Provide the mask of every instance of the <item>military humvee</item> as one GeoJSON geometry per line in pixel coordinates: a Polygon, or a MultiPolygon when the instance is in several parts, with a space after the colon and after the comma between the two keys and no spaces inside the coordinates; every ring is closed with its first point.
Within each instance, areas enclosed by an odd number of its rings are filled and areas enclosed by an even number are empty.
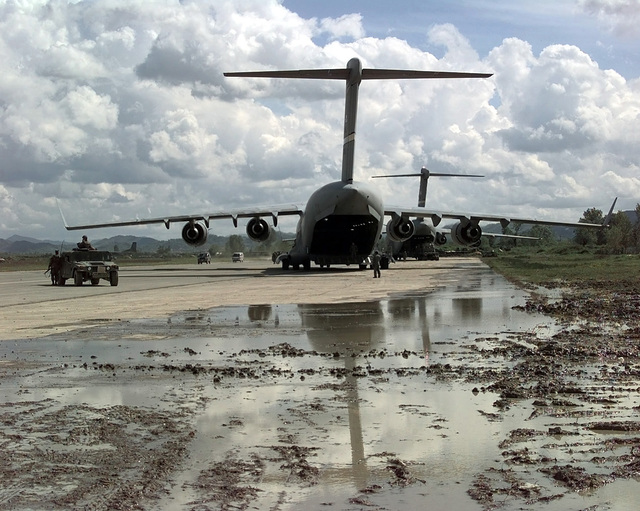
{"type": "Polygon", "coordinates": [[[65,285],[66,279],[73,279],[75,285],[80,286],[86,281],[90,281],[92,285],[98,285],[101,278],[107,280],[113,286],[118,286],[118,276],[119,266],[112,259],[111,253],[107,251],[80,249],[75,249],[69,252],[63,252],[61,255],[61,264],[59,280],[59,285],[65,285]]]}

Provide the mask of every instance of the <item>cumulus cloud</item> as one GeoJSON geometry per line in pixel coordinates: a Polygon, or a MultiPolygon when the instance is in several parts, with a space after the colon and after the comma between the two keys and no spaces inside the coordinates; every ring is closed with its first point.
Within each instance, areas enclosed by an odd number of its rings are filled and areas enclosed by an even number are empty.
{"type": "Polygon", "coordinates": [[[364,37],[365,33],[362,24],[362,16],[359,14],[346,14],[336,19],[330,18],[325,18],[320,21],[319,25],[321,32],[327,32],[331,38],[337,39],[346,38],[357,39],[364,37]]]}
{"type": "MultiPolygon", "coordinates": [[[[105,1],[5,3],[0,6],[0,207],[0,238],[15,233],[38,235],[58,229],[56,196],[71,210],[68,220],[94,221],[210,211],[253,204],[303,203],[317,186],[340,178],[344,83],[335,81],[223,78],[223,71],[341,67],[352,57],[360,57],[366,67],[494,72],[489,80],[442,80],[368,81],[362,84],[356,150],[356,178],[365,180],[374,174],[415,171],[425,164],[434,171],[463,171],[486,174],[484,181],[432,182],[428,201],[437,209],[504,212],[538,216],[555,208],[555,219],[577,220],[562,208],[599,206],[617,194],[636,202],[639,141],[640,81],[627,81],[614,71],[604,69],[576,45],[550,45],[535,54],[530,43],[516,38],[507,38],[487,55],[480,57],[468,38],[451,24],[433,26],[423,34],[431,46],[441,49],[440,58],[401,39],[367,37],[363,16],[352,12],[335,18],[305,19],[275,0],[196,2],[139,2],[105,1]]],[[[396,204],[416,204],[417,183],[401,180],[380,183],[387,200],[396,204]]],[[[624,12],[613,3],[582,2],[585,10],[605,17],[624,12]]],[[[167,237],[179,235],[150,227],[144,233],[167,237]]]]}
{"type": "Polygon", "coordinates": [[[581,0],[579,3],[585,12],[595,16],[611,30],[619,35],[633,37],[635,38],[640,37],[640,31],[639,27],[640,19],[640,2],[637,0],[581,0]]]}

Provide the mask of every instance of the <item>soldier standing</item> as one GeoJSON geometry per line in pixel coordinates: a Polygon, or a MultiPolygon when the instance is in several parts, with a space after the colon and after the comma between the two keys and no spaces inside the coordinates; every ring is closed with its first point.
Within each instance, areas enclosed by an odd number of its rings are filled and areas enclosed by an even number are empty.
{"type": "Polygon", "coordinates": [[[381,276],[380,267],[381,257],[378,251],[375,251],[372,258],[372,265],[374,274],[374,278],[380,278],[381,276]]]}
{"type": "Polygon", "coordinates": [[[57,285],[59,281],[59,275],[62,261],[58,250],[55,250],[55,253],[51,257],[49,262],[48,271],[50,271],[51,281],[52,285],[57,285]]]}

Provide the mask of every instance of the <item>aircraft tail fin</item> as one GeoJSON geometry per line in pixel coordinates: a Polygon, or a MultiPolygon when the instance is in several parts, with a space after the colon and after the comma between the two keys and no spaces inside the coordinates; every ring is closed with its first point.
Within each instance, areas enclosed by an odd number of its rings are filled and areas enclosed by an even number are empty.
{"type": "Polygon", "coordinates": [[[362,80],[411,79],[438,79],[461,78],[489,78],[492,73],[480,73],[414,70],[390,69],[363,69],[361,62],[358,58],[352,58],[347,64],[346,68],[328,69],[275,70],[237,72],[223,72],[225,77],[270,78],[289,78],[343,80],[346,84],[343,149],[342,174],[342,181],[350,184],[353,180],[353,174],[358,94],[359,86],[362,80]]]}
{"type": "Polygon", "coordinates": [[[387,175],[371,176],[375,178],[404,177],[413,177],[417,176],[420,177],[420,185],[418,197],[418,207],[425,207],[428,181],[429,177],[433,176],[438,177],[484,177],[484,175],[470,174],[445,173],[433,172],[429,171],[426,167],[422,167],[420,173],[405,174],[387,175]]]}

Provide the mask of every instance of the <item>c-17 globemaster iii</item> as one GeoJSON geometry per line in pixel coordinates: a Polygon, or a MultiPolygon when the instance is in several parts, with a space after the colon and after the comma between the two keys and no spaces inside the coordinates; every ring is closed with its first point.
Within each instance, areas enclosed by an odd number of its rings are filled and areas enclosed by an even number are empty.
{"type": "Polygon", "coordinates": [[[194,246],[200,246],[206,242],[211,219],[231,219],[237,228],[238,218],[248,218],[246,233],[254,241],[268,240],[271,228],[265,219],[270,217],[275,227],[280,216],[299,215],[294,244],[290,251],[277,257],[285,270],[290,267],[310,269],[312,262],[321,266],[340,264],[365,265],[382,233],[385,217],[389,217],[386,227],[387,235],[395,241],[406,241],[414,235],[415,227],[412,218],[428,218],[435,227],[445,218],[456,220],[450,233],[460,245],[476,244],[483,232],[478,224],[483,221],[499,221],[504,226],[511,222],[601,228],[599,224],[571,223],[488,215],[442,212],[419,208],[385,206],[379,191],[369,183],[354,181],[354,156],[359,88],[363,80],[410,79],[448,79],[489,78],[492,74],[388,69],[364,69],[359,58],[351,58],[345,68],[300,70],[232,72],[224,73],[227,77],[341,80],[346,83],[342,169],[341,180],[324,185],[310,196],[304,208],[296,206],[275,206],[253,207],[239,210],[71,226],[64,223],[67,230],[75,230],[163,223],[168,229],[172,223],[183,223],[182,236],[185,242],[194,246]]]}
{"type": "MultiPolygon", "coordinates": [[[[414,235],[406,241],[398,241],[388,240],[388,250],[395,259],[410,257],[418,259],[437,259],[437,253],[433,245],[443,245],[450,241],[454,244],[459,244],[459,239],[448,229],[436,227],[425,221],[424,217],[413,220],[414,228],[414,235]]],[[[428,182],[430,177],[457,177],[480,178],[484,175],[452,173],[432,172],[423,166],[419,173],[385,175],[371,176],[376,178],[420,177],[420,182],[418,196],[418,207],[425,208],[428,182]]],[[[483,232],[481,236],[516,239],[521,240],[539,240],[540,238],[531,236],[504,234],[489,232],[483,232]]],[[[475,243],[462,242],[462,245],[473,247],[480,245],[480,239],[475,243]]]]}

